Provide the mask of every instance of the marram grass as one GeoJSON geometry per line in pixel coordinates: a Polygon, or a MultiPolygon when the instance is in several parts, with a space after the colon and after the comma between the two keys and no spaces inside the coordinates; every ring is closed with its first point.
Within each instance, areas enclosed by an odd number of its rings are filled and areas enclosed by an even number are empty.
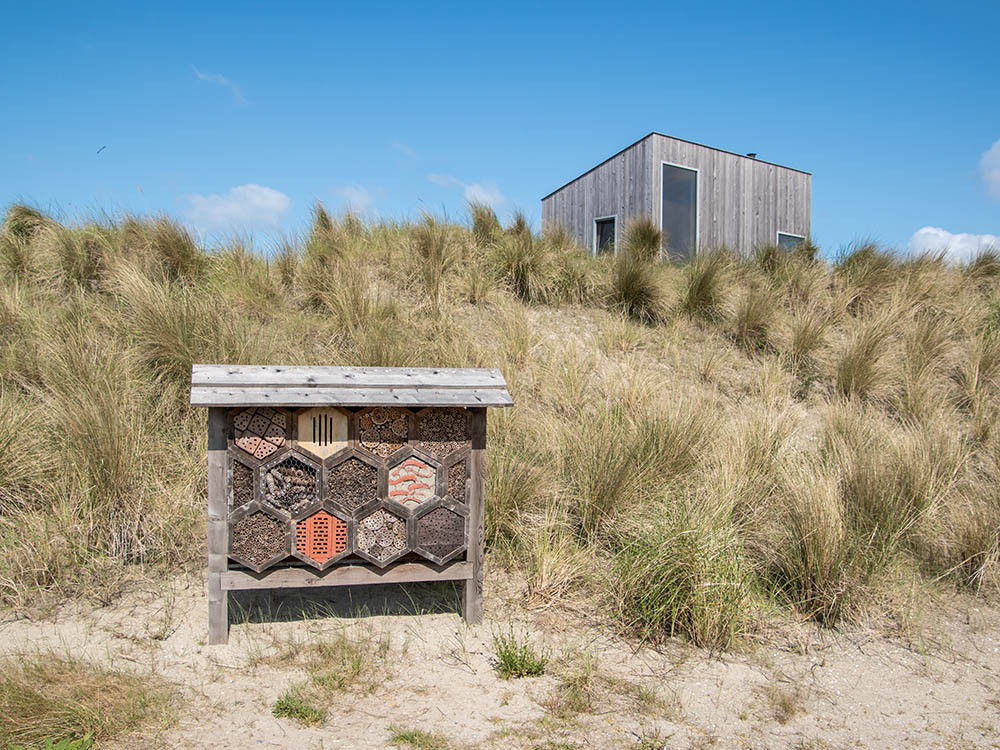
{"type": "MultiPolygon", "coordinates": [[[[900,568],[930,586],[950,585],[993,597],[1000,553],[1000,344],[1000,263],[987,253],[961,268],[934,258],[907,259],[868,243],[829,266],[812,252],[785,254],[770,247],[750,259],[722,250],[703,253],[681,268],[655,260],[656,227],[638,223],[617,257],[593,258],[556,227],[537,235],[522,214],[503,227],[489,208],[471,205],[469,227],[433,216],[412,224],[333,215],[317,204],[311,225],[264,253],[239,237],[209,251],[169,217],[126,217],[65,225],[27,206],[8,209],[0,240],[0,602],[24,610],[76,596],[109,602],[132,578],[202,566],[205,416],[185,404],[192,362],[501,367],[517,405],[489,415],[487,556],[523,579],[531,607],[588,603],[625,634],[654,641],[677,636],[712,649],[735,648],[776,612],[831,625],[892,608],[900,568]]],[[[331,689],[353,679],[349,648],[334,653],[342,667],[315,677],[331,689]]]]}

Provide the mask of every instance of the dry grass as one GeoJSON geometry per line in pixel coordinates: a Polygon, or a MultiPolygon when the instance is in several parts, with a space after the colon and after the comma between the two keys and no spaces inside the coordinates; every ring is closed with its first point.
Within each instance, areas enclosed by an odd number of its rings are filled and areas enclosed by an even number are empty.
{"type": "Polygon", "coordinates": [[[327,708],[339,693],[346,691],[365,693],[375,692],[392,676],[388,664],[391,649],[387,634],[360,627],[352,629],[342,629],[330,636],[309,638],[303,641],[291,640],[279,644],[276,652],[264,659],[268,664],[300,668],[308,675],[306,680],[293,683],[284,690],[272,707],[272,713],[279,718],[288,718],[305,725],[320,726],[326,722],[327,708]]]}
{"type": "Polygon", "coordinates": [[[0,662],[0,747],[15,744],[40,747],[48,740],[58,741],[68,738],[81,738],[89,734],[98,742],[146,729],[163,728],[171,722],[176,700],[173,690],[157,678],[112,670],[49,652],[10,655],[0,662]]]}
{"type": "Polygon", "coordinates": [[[504,229],[489,208],[470,206],[470,227],[433,217],[415,225],[334,216],[317,204],[308,234],[287,240],[268,258],[239,238],[209,253],[169,219],[132,217],[66,226],[22,206],[11,207],[0,235],[0,456],[0,602],[21,609],[80,595],[108,601],[133,577],[203,562],[204,415],[185,406],[190,366],[197,361],[502,367],[518,407],[490,414],[487,539],[490,557],[520,574],[531,606],[589,605],[609,614],[619,630],[654,640],[677,635],[711,648],[731,648],[759,629],[762,613],[780,611],[830,624],[894,605],[881,591],[903,567],[918,580],[944,582],[992,595],[998,575],[1000,456],[1000,304],[997,257],[986,255],[961,269],[932,258],[904,259],[868,243],[829,266],[812,252],[765,250],[746,260],[725,251],[702,254],[684,268],[651,262],[657,234],[648,224],[630,232],[618,257],[592,258],[557,228],[536,235],[519,214],[504,229]]]}
{"type": "Polygon", "coordinates": [[[722,314],[730,257],[725,251],[720,250],[696,256],[686,268],[686,283],[681,308],[686,314],[711,320],[718,319],[722,314]]]}
{"type": "Polygon", "coordinates": [[[328,696],[341,691],[374,692],[390,677],[387,660],[391,650],[387,634],[363,627],[344,629],[323,638],[311,637],[304,641],[289,641],[281,644],[276,653],[267,660],[272,664],[286,666],[296,666],[307,671],[311,686],[318,689],[328,696]]]}

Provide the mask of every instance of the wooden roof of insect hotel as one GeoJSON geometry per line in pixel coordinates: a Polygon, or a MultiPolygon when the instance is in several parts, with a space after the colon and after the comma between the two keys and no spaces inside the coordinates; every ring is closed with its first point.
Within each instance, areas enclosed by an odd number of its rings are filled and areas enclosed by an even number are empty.
{"type": "Polygon", "coordinates": [[[506,407],[514,405],[500,369],[470,368],[418,368],[252,365],[246,366],[195,364],[192,369],[191,405],[198,407],[273,406],[299,407],[329,405],[353,407],[384,406],[413,407],[506,407]]]}

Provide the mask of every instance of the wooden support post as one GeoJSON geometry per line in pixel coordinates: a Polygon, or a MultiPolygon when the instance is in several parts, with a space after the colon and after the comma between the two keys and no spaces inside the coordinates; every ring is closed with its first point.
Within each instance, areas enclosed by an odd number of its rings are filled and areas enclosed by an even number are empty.
{"type": "Polygon", "coordinates": [[[227,517],[228,510],[226,466],[227,440],[226,432],[227,422],[226,409],[214,407],[208,410],[208,576],[207,582],[209,606],[209,645],[224,644],[228,641],[228,592],[223,590],[221,579],[228,567],[228,540],[227,517]]]}
{"type": "Polygon", "coordinates": [[[473,564],[472,576],[465,583],[463,602],[463,617],[467,623],[476,624],[482,622],[482,601],[483,579],[482,567],[484,548],[484,511],[485,489],[484,482],[486,431],[486,408],[471,408],[471,452],[470,461],[469,526],[467,552],[467,560],[473,564]]]}

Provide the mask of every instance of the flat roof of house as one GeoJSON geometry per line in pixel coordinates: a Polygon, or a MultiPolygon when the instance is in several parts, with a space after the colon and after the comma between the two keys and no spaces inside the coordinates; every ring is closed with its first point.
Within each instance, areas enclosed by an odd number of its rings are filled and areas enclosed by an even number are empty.
{"type": "Polygon", "coordinates": [[[647,139],[655,135],[686,143],[708,149],[773,166],[810,175],[807,171],[794,168],[761,159],[752,158],[742,154],[718,148],[686,139],[680,138],[656,131],[652,131],[646,135],[615,153],[598,164],[542,197],[543,201],[588,174],[647,139]]]}

